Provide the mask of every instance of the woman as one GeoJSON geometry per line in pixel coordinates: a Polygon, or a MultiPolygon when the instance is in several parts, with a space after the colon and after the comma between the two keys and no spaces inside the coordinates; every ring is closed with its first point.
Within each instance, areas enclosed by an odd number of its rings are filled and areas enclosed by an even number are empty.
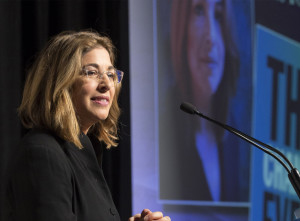
{"type": "MultiPolygon", "coordinates": [[[[171,106],[171,110],[177,110],[181,101],[188,101],[192,103],[203,113],[224,123],[228,122],[233,123],[229,115],[229,103],[234,94],[239,70],[239,61],[238,52],[233,37],[230,0],[191,0],[185,1],[173,0],[171,14],[171,52],[173,69],[175,74],[175,92],[179,99],[176,103],[177,108],[171,106]]],[[[235,154],[239,152],[236,141],[230,141],[231,149],[226,147],[227,151],[223,151],[226,141],[224,141],[224,130],[201,118],[191,122],[190,116],[184,120],[179,120],[185,118],[182,112],[161,120],[168,128],[162,128],[161,131],[168,131],[172,128],[178,128],[168,135],[169,131],[162,136],[165,141],[161,142],[162,155],[169,157],[168,162],[174,162],[167,165],[162,162],[161,177],[161,197],[171,199],[217,201],[242,201],[247,200],[246,192],[239,189],[238,176],[225,174],[232,169],[230,167],[236,163],[235,154]],[[176,175],[168,174],[170,170],[175,170],[179,168],[176,175]],[[169,183],[177,183],[173,189],[168,188],[169,183]],[[186,171],[192,172],[192,176],[186,171]],[[231,156],[226,154],[230,152],[231,156]]],[[[173,103],[174,95],[166,102],[173,103]]]]}
{"type": "MultiPolygon", "coordinates": [[[[50,40],[33,65],[26,80],[22,102],[19,109],[19,115],[25,127],[31,128],[28,134],[22,139],[9,187],[10,220],[42,220],[78,220],[86,221],[101,220],[119,220],[119,216],[114,204],[101,167],[103,147],[117,146],[117,126],[120,110],[117,102],[123,76],[123,72],[114,68],[115,50],[110,39],[92,32],[64,32],[50,40]]],[[[130,218],[130,220],[169,220],[169,217],[165,217],[159,212],[155,212],[145,209],[142,213],[130,218]]]]}

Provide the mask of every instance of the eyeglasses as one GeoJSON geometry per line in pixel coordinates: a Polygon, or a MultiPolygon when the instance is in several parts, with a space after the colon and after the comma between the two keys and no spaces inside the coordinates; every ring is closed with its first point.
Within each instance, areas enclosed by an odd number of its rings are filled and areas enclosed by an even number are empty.
{"type": "Polygon", "coordinates": [[[86,65],[88,66],[84,66],[82,70],[82,74],[87,77],[94,79],[102,79],[104,75],[108,75],[107,76],[110,82],[116,83],[120,83],[122,80],[124,73],[125,72],[115,69],[117,68],[111,67],[107,70],[101,73],[99,71],[97,67],[90,65],[86,65]]]}

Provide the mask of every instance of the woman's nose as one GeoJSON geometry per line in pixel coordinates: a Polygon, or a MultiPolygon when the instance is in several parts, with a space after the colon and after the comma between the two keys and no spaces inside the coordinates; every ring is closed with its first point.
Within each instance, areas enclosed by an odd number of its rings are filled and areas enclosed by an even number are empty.
{"type": "Polygon", "coordinates": [[[213,14],[212,13],[208,13],[206,21],[206,28],[205,26],[206,32],[206,39],[205,39],[206,41],[210,46],[213,45],[214,42],[217,37],[216,35],[219,34],[216,31],[216,25],[217,25],[213,14]]]}
{"type": "Polygon", "coordinates": [[[106,74],[104,74],[100,77],[99,81],[98,88],[99,91],[103,93],[104,92],[109,91],[112,86],[112,84],[109,78],[106,74]]]}

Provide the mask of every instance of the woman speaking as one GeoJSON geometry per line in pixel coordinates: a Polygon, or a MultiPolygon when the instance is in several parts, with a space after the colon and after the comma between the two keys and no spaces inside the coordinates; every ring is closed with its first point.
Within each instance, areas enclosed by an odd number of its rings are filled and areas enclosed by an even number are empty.
{"type": "MultiPolygon", "coordinates": [[[[28,133],[21,141],[9,185],[9,190],[10,220],[35,221],[79,221],[120,220],[119,215],[114,204],[107,184],[104,177],[101,165],[103,149],[117,145],[117,127],[120,110],[117,102],[124,73],[114,67],[115,57],[114,47],[110,39],[93,32],[64,32],[52,38],[40,54],[30,70],[25,84],[22,102],[19,108],[19,115],[24,126],[30,129],[28,133]]],[[[164,217],[161,212],[154,212],[146,209],[128,220],[170,220],[170,217],[164,217]]]]}

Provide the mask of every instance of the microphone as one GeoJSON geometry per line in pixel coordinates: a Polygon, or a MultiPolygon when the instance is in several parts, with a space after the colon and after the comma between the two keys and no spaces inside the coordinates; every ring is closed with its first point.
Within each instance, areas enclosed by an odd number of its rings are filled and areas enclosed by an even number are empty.
{"type": "Polygon", "coordinates": [[[180,105],[180,109],[187,113],[191,114],[195,114],[197,111],[196,106],[195,108],[192,104],[185,102],[180,105]]]}
{"type": "Polygon", "coordinates": [[[215,120],[206,116],[198,111],[196,107],[189,103],[185,102],[184,102],[180,105],[180,109],[185,112],[193,115],[195,114],[199,116],[220,126],[230,132],[236,135],[242,139],[253,145],[259,149],[270,155],[274,158],[286,169],[288,173],[288,177],[296,193],[300,200],[300,176],[299,172],[292,164],[287,158],[284,154],[275,148],[256,139],[234,128],[215,120]],[[285,163],[276,155],[272,152],[274,152],[284,159],[285,163]],[[290,170],[286,164],[286,163],[290,166],[290,170]]]}

